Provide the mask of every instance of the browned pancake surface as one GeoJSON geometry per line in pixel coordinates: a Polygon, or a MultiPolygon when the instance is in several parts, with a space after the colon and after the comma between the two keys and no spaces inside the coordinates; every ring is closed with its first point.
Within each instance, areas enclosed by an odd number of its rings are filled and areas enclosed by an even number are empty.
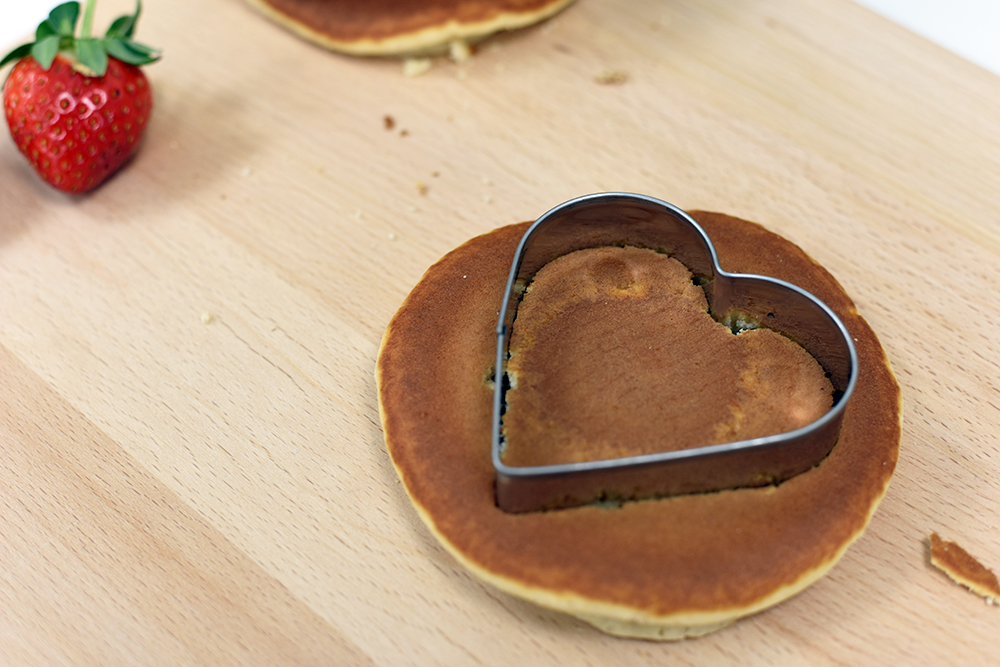
{"type": "Polygon", "coordinates": [[[819,466],[776,487],[738,490],[628,503],[615,510],[592,506],[527,514],[508,514],[495,507],[494,474],[490,458],[491,387],[487,383],[495,352],[495,322],[510,262],[527,224],[504,227],[466,242],[430,268],[386,328],[377,368],[381,414],[388,450],[414,505],[442,543],[479,574],[535,600],[549,594],[620,607],[663,618],[690,613],[746,610],[826,570],[861,533],[888,485],[897,460],[900,431],[900,391],[877,338],[833,277],[793,244],[755,224],[720,214],[693,212],[715,243],[723,267],[729,271],[767,274],[797,284],[825,301],[843,320],[857,344],[861,373],[836,448],[819,466]]]}
{"type": "Polygon", "coordinates": [[[504,420],[507,443],[504,461],[509,465],[524,466],[595,460],[676,450],[782,433],[802,427],[821,417],[832,405],[832,386],[818,363],[799,346],[773,331],[758,329],[737,334],[711,317],[703,290],[692,283],[690,271],[677,260],[651,250],[631,247],[607,247],[576,251],[552,261],[536,274],[518,309],[511,336],[509,369],[514,387],[506,393],[507,409],[504,420]]]}

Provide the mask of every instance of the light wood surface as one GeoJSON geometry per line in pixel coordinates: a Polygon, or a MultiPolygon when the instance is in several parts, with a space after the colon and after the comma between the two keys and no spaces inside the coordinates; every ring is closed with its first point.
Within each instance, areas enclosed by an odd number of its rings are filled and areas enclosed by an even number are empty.
{"type": "MultiPolygon", "coordinates": [[[[441,60],[423,77],[405,78],[399,61],[354,59],[320,51],[267,22],[238,0],[149,0],[138,36],[165,49],[165,60],[148,68],[158,104],[145,147],[125,171],[90,196],[70,199],[41,184],[9,140],[0,141],[0,656],[1,664],[772,665],[996,664],[1000,613],[929,566],[925,537],[934,530],[1000,571],[1000,327],[1000,80],[845,0],[582,0],[545,25],[489,41],[466,65],[441,60]],[[898,473],[868,531],[828,576],[796,598],[713,636],[671,645],[614,639],[573,620],[500,594],[467,575],[433,540],[410,506],[383,447],[372,373],[385,323],[426,268],[450,248],[496,226],[533,218],[572,196],[603,190],[638,191],[687,207],[721,211],[761,222],[798,243],[839,278],[879,333],[905,391],[905,427],[898,473]],[[603,86],[594,80],[603,69],[628,73],[625,83],[603,86]]],[[[101,0],[97,26],[131,6],[130,0],[101,0]]]]}

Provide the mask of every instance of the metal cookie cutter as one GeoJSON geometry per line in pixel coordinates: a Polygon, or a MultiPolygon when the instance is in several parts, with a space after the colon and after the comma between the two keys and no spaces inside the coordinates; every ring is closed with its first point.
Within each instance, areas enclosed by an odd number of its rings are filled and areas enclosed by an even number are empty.
{"type": "Polygon", "coordinates": [[[827,305],[803,289],[785,281],[760,275],[726,273],[720,266],[714,246],[703,228],[681,209],[649,196],[624,193],[604,193],[579,197],[555,207],[536,220],[522,237],[513,259],[498,319],[492,430],[492,459],[496,472],[497,506],[510,513],[577,506],[600,500],[629,500],[763,485],[783,481],[805,471],[826,457],[838,440],[843,416],[858,378],[858,359],[853,340],[845,326],[827,305]],[[836,391],[832,408],[819,419],[794,431],[752,439],[674,451],[594,461],[521,467],[506,465],[502,459],[504,436],[502,431],[508,339],[523,289],[542,266],[559,256],[582,248],[633,245],[666,253],[685,265],[705,291],[712,315],[718,321],[733,313],[742,314],[792,339],[810,353],[826,371],[836,391]]]}

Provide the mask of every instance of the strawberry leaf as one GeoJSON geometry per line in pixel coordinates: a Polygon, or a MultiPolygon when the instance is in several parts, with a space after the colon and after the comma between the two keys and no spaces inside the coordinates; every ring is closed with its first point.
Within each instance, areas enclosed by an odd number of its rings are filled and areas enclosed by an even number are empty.
{"type": "Polygon", "coordinates": [[[43,38],[30,46],[30,54],[39,64],[44,69],[48,70],[60,49],[60,35],[53,34],[43,38]]]}
{"type": "Polygon", "coordinates": [[[123,43],[130,49],[145,56],[154,58],[154,59],[158,58],[160,54],[159,50],[153,48],[143,44],[130,40],[122,40],[123,43]]]}
{"type": "Polygon", "coordinates": [[[140,44],[139,42],[134,42],[130,39],[124,40],[126,46],[135,51],[155,60],[159,59],[160,55],[160,50],[144,44],[140,44]]]}
{"type": "Polygon", "coordinates": [[[102,39],[94,38],[81,38],[76,40],[76,53],[79,63],[88,69],[92,71],[94,76],[103,76],[107,70],[108,60],[108,53],[102,39]]]}
{"type": "Polygon", "coordinates": [[[53,35],[58,35],[57,31],[51,25],[47,19],[38,25],[35,35],[36,39],[36,42],[53,35]]]}
{"type": "Polygon", "coordinates": [[[0,61],[0,67],[2,67],[9,63],[20,59],[30,55],[33,44],[24,44],[14,49],[4,56],[0,61]]]}
{"type": "Polygon", "coordinates": [[[141,12],[141,0],[137,0],[136,10],[134,14],[121,16],[113,22],[106,33],[106,37],[113,38],[131,38],[138,22],[139,16],[141,12]]]}
{"type": "Polygon", "coordinates": [[[130,40],[113,39],[107,42],[107,51],[108,55],[112,56],[123,62],[134,65],[145,65],[156,61],[159,57],[159,53],[149,47],[137,43],[130,40]]]}
{"type": "Polygon", "coordinates": [[[64,3],[54,8],[50,13],[47,22],[56,33],[66,36],[71,36],[74,34],[76,25],[80,10],[80,6],[78,2],[73,1],[64,3]]]}
{"type": "Polygon", "coordinates": [[[105,35],[108,38],[125,38],[130,37],[135,25],[135,16],[130,16],[126,15],[118,18],[110,25],[105,35]]]}

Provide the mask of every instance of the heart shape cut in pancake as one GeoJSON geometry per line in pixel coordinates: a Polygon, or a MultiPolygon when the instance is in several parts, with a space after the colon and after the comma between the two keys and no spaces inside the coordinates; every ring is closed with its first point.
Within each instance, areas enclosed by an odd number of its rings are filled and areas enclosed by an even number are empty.
{"type": "Polygon", "coordinates": [[[510,466],[536,466],[627,457],[743,440],[796,430],[822,417],[833,405],[833,385],[818,362],[800,346],[778,332],[744,321],[732,328],[710,316],[704,289],[693,282],[690,272],[678,260],[652,250],[630,246],[581,249],[547,263],[533,278],[521,301],[511,335],[507,371],[510,387],[505,394],[503,461],[510,466]]]}
{"type": "MultiPolygon", "coordinates": [[[[827,305],[800,287],[774,277],[724,272],[708,234],[680,208],[648,196],[625,193],[602,193],[573,199],[545,213],[525,233],[513,258],[498,318],[492,432],[492,459],[496,470],[497,505],[506,511],[519,512],[569,507],[605,500],[620,501],[773,484],[804,472],[827,456],[837,441],[841,422],[858,377],[857,352],[845,326],[827,305]],[[702,293],[707,311],[720,323],[715,329],[716,338],[724,324],[736,328],[766,329],[737,344],[742,349],[751,338],[756,348],[768,343],[772,354],[800,355],[799,344],[820,364],[834,387],[832,403],[826,410],[806,409],[809,419],[771,422],[778,432],[733,427],[699,442],[690,440],[651,451],[643,442],[615,443],[611,446],[629,454],[615,457],[575,456],[573,461],[549,462],[536,450],[549,448],[547,437],[566,440],[566,431],[582,431],[573,423],[586,421],[569,406],[554,421],[541,402],[565,403],[573,381],[585,376],[584,364],[599,368],[605,359],[577,359],[560,349],[558,337],[573,337],[574,331],[558,333],[554,345],[533,368],[544,376],[560,373],[553,359],[572,369],[570,385],[559,385],[562,396],[515,389],[508,367],[520,300],[533,278],[578,252],[593,249],[622,258],[615,248],[646,248],[688,268],[697,287],[688,279],[688,305],[702,293]],[[513,433],[528,434],[532,441],[508,457],[508,438],[513,433]],[[510,430],[502,422],[505,409],[521,404],[510,430]],[[781,350],[779,335],[794,343],[781,350]],[[507,392],[519,397],[507,405],[507,392]]],[[[624,293],[637,275],[626,266],[618,268],[611,285],[598,290],[599,304],[628,307],[640,301],[624,293]]],[[[656,355],[665,374],[677,369],[663,365],[684,366],[701,361],[674,356],[656,355]]],[[[637,341],[633,331],[625,334],[635,352],[664,340],[660,335],[637,341]]],[[[625,425],[600,439],[635,438],[636,430],[625,425]]],[[[590,307],[578,326],[589,327],[603,309],[590,307]]],[[[628,410],[616,416],[606,411],[602,414],[624,422],[636,419],[628,410]]],[[[706,326],[705,318],[688,318],[686,327],[706,326]]],[[[776,396],[750,409],[774,409],[776,396]]],[[[663,415],[690,421],[689,415],[667,410],[663,415]]],[[[622,313],[603,313],[595,321],[614,319],[622,313]]],[[[725,340],[709,350],[709,355],[723,352],[725,340]]],[[[543,327],[555,321],[552,313],[543,314],[543,327]]],[[[648,323],[633,319],[633,324],[651,333],[648,323]]],[[[563,278],[560,289],[580,289],[563,278]]],[[[672,306],[684,309],[685,300],[673,299],[672,306]]],[[[662,311],[667,302],[659,298],[655,307],[662,311]]],[[[717,382],[723,378],[708,372],[707,378],[717,382]]],[[[753,383],[753,377],[743,377],[742,384],[753,383]]],[[[651,287],[639,284],[643,296],[651,287]]],[[[809,368],[797,363],[788,370],[809,368]]],[[[593,342],[593,334],[578,337],[593,342]]],[[[531,331],[532,339],[539,330],[537,324],[531,331]]],[[[714,365],[725,372],[725,362],[714,365]]],[[[597,350],[581,348],[579,354],[597,350]]],[[[668,420],[660,429],[672,428],[668,420]]]]}
{"type": "Polygon", "coordinates": [[[247,0],[268,17],[309,41],[329,49],[354,55],[373,56],[411,55],[444,51],[455,41],[472,42],[501,31],[524,28],[555,15],[574,0],[247,0]]]}

